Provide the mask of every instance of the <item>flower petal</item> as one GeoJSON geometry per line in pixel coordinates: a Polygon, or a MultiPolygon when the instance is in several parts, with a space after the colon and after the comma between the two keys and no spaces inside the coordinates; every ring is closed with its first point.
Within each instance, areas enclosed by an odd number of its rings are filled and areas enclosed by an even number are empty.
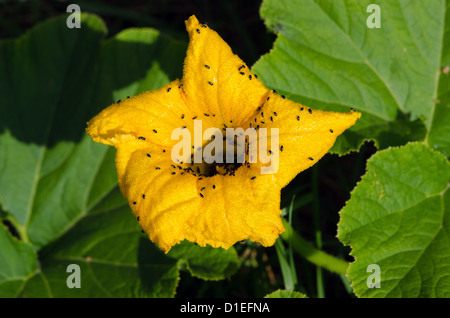
{"type": "Polygon", "coordinates": [[[185,103],[185,95],[179,80],[175,80],[157,90],[146,92],[130,98],[125,99],[108,107],[101,112],[88,122],[87,129],[87,133],[92,137],[94,141],[114,146],[134,139],[141,138],[140,140],[157,144],[168,148],[178,141],[171,140],[172,131],[176,128],[191,125],[193,130],[193,122],[187,119],[192,117],[185,103]]]}
{"type": "Polygon", "coordinates": [[[176,165],[172,163],[170,156],[167,152],[163,153],[157,146],[151,146],[147,148],[130,151],[130,147],[121,145],[117,149],[117,160],[120,187],[124,196],[128,201],[140,225],[148,234],[152,241],[158,243],[162,249],[168,251],[170,247],[180,241],[183,237],[183,228],[192,210],[198,209],[199,202],[196,187],[197,178],[191,174],[185,173],[176,165]]]}
{"type": "Polygon", "coordinates": [[[259,138],[259,146],[266,143],[274,155],[279,155],[279,165],[276,174],[277,182],[278,186],[283,187],[287,185],[297,174],[313,165],[327,153],[329,149],[333,146],[337,137],[354,124],[361,115],[359,112],[352,111],[347,113],[333,112],[329,111],[313,110],[305,106],[286,99],[273,91],[267,96],[265,102],[249,120],[248,125],[252,124],[253,127],[266,128],[268,129],[266,138],[259,138]],[[271,132],[270,128],[278,128],[278,142],[277,149],[271,149],[271,132]]]}
{"type": "Polygon", "coordinates": [[[197,187],[202,195],[200,207],[189,220],[186,226],[186,239],[196,242],[202,246],[208,244],[214,247],[222,247],[227,249],[237,242],[246,239],[260,243],[264,246],[271,246],[284,230],[280,217],[280,189],[276,184],[275,176],[265,176],[257,177],[258,173],[253,169],[248,169],[243,165],[236,171],[234,176],[224,175],[218,175],[200,180],[197,187]]]}
{"type": "Polygon", "coordinates": [[[268,91],[256,76],[251,72],[249,68],[238,56],[234,54],[229,46],[219,35],[204,24],[200,24],[195,16],[192,16],[185,22],[190,39],[183,71],[183,85],[188,99],[188,105],[193,113],[204,114],[214,114],[221,119],[223,123],[227,124],[231,122],[239,128],[263,101],[268,91]]]}

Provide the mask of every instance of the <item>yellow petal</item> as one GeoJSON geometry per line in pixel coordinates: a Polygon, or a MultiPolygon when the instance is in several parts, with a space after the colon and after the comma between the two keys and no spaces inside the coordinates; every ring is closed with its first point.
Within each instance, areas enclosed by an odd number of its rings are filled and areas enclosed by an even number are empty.
{"type": "Polygon", "coordinates": [[[193,117],[186,106],[184,93],[181,84],[180,80],[176,80],[156,90],[148,92],[129,98],[125,99],[108,107],[101,112],[88,122],[87,129],[87,133],[92,137],[94,141],[114,146],[119,144],[138,139],[143,141],[142,146],[149,142],[169,148],[174,145],[177,141],[171,140],[172,131],[177,127],[192,125],[192,127],[187,127],[193,129],[193,122],[186,119],[193,117]]]}
{"type": "Polygon", "coordinates": [[[240,127],[263,101],[268,91],[246,64],[236,55],[232,51],[225,41],[214,31],[204,24],[200,24],[195,16],[192,16],[186,21],[186,25],[190,40],[183,70],[183,86],[187,96],[188,105],[193,113],[203,113],[216,114],[216,117],[221,119],[222,123],[229,124],[230,122],[240,127]]]}
{"type": "Polygon", "coordinates": [[[122,170],[124,175],[119,175],[119,183],[123,194],[127,199],[140,225],[148,234],[151,240],[157,243],[163,250],[168,251],[170,247],[183,239],[183,230],[191,211],[198,209],[198,195],[195,190],[197,178],[190,174],[181,175],[182,171],[171,162],[170,154],[162,152],[159,148],[155,146],[144,149],[139,149],[131,152],[127,146],[119,146],[117,150],[117,158],[126,168],[122,170]]]}
{"type": "Polygon", "coordinates": [[[275,92],[271,91],[262,106],[258,108],[254,114],[250,119],[248,125],[252,124],[252,127],[267,128],[267,138],[259,138],[259,144],[265,143],[272,152],[279,154],[279,165],[276,174],[278,186],[284,187],[299,173],[314,165],[317,161],[323,157],[334,144],[337,137],[354,124],[361,115],[359,112],[352,111],[347,113],[313,110],[310,108],[286,99],[275,92]],[[271,128],[278,128],[278,145],[277,149],[270,148],[271,128]]]}

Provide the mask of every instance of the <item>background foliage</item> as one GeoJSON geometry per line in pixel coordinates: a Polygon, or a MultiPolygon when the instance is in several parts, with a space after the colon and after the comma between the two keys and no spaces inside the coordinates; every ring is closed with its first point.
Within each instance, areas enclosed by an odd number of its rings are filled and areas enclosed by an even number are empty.
{"type": "Polygon", "coordinates": [[[0,171],[0,296],[11,297],[286,297],[450,297],[449,181],[450,177],[450,71],[450,0],[433,0],[425,3],[418,0],[381,1],[382,25],[381,29],[368,29],[366,8],[372,1],[340,0],[303,0],[225,1],[77,1],[83,12],[81,29],[67,29],[65,14],[68,2],[46,1],[5,2],[0,5],[0,171]],[[363,113],[362,119],[339,139],[329,154],[313,167],[297,176],[282,192],[282,208],[288,230],[273,247],[264,248],[247,240],[228,250],[203,248],[185,241],[165,255],[142,234],[118,188],[114,165],[114,149],[93,142],[84,132],[86,121],[112,102],[158,87],[181,75],[187,40],[183,22],[192,14],[206,22],[221,35],[267,86],[283,93],[289,98],[315,108],[344,111],[352,107],[363,113]],[[67,266],[74,263],[81,265],[82,289],[66,288],[67,266]],[[382,289],[367,288],[367,267],[372,263],[381,267],[382,289]]]}

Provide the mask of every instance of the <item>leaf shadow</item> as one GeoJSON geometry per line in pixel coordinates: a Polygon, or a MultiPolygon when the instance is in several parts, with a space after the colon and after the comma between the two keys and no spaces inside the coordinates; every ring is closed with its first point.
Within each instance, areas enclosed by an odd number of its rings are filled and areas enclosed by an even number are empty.
{"type": "Polygon", "coordinates": [[[171,297],[175,292],[176,285],[178,280],[178,271],[177,260],[166,256],[161,250],[146,237],[140,237],[138,245],[138,272],[142,291],[147,295],[155,297],[171,297]]]}
{"type": "Polygon", "coordinates": [[[65,23],[65,15],[41,23],[19,38],[0,42],[0,95],[3,100],[0,104],[0,136],[6,133],[23,143],[34,144],[51,148],[63,141],[78,143],[85,135],[86,122],[103,109],[119,99],[159,87],[169,81],[181,76],[186,46],[184,42],[175,41],[153,29],[129,29],[105,41],[105,29],[98,26],[104,23],[98,17],[92,16],[82,22],[81,29],[69,29],[65,23]]]}

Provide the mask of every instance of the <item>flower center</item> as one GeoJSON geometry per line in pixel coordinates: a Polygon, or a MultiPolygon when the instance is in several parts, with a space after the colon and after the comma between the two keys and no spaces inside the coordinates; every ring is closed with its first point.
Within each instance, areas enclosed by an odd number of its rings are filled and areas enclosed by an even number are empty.
{"type": "MultiPolygon", "coordinates": [[[[244,150],[240,149],[240,146],[237,142],[237,137],[235,136],[231,141],[228,137],[223,137],[223,143],[217,143],[214,139],[206,144],[201,149],[197,149],[194,151],[201,151],[210,148],[214,145],[211,143],[219,144],[223,147],[213,147],[209,154],[204,152],[202,157],[203,159],[201,163],[192,162],[191,165],[192,173],[198,176],[205,177],[211,177],[217,175],[225,175],[234,176],[237,169],[244,165],[250,166],[246,159],[245,153],[248,143],[246,139],[244,150]]],[[[191,159],[195,156],[192,153],[191,159]]]]}

